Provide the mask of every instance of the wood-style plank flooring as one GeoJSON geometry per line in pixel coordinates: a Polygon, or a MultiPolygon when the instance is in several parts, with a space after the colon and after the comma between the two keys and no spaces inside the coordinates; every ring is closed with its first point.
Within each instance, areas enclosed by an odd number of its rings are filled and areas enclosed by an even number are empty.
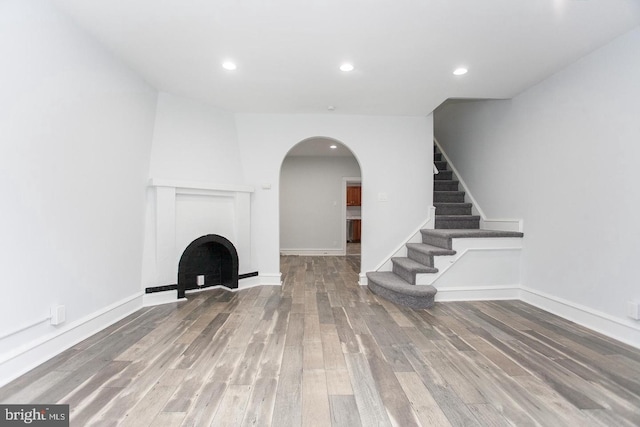
{"type": "Polygon", "coordinates": [[[211,290],[190,295],[188,301],[143,309],[77,345],[0,389],[0,401],[7,403],[69,403],[72,426],[241,426],[377,426],[508,426],[640,426],[640,351],[517,301],[438,303],[430,311],[401,308],[378,298],[357,284],[359,257],[282,257],[283,287],[257,287],[235,293],[222,290],[211,290]]]}

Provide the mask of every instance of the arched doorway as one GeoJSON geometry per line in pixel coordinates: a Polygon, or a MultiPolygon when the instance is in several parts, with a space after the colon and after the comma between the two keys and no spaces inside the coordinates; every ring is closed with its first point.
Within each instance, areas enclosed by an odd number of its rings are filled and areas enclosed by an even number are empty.
{"type": "Polygon", "coordinates": [[[356,253],[347,243],[349,227],[346,221],[355,219],[361,220],[362,208],[361,204],[347,206],[347,186],[362,186],[360,163],[351,150],[343,143],[334,139],[325,137],[314,137],[301,141],[289,150],[282,163],[280,173],[280,253],[284,255],[325,255],[344,256],[348,253],[359,257],[360,253],[358,241],[356,253]]]}

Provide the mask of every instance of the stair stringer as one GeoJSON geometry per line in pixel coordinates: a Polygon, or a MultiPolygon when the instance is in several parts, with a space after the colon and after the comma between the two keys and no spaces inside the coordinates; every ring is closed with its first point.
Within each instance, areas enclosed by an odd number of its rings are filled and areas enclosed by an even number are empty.
{"type": "Polygon", "coordinates": [[[456,251],[456,255],[438,256],[434,257],[434,266],[438,269],[438,273],[420,274],[416,275],[416,285],[431,285],[437,288],[436,301],[470,300],[485,299],[509,299],[518,298],[521,285],[521,259],[523,243],[521,238],[452,238],[452,249],[456,251]]]}

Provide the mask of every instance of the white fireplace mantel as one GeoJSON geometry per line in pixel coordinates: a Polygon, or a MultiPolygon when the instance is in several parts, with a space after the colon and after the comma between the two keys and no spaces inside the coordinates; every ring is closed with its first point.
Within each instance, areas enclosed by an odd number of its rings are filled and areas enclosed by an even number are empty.
{"type": "Polygon", "coordinates": [[[149,181],[149,187],[167,187],[174,188],[177,190],[190,190],[215,191],[226,192],[249,193],[255,192],[253,186],[239,185],[219,184],[199,182],[187,181],[180,181],[157,178],[151,178],[149,181]]]}
{"type": "Polygon", "coordinates": [[[154,190],[155,220],[155,274],[151,274],[158,286],[175,283],[177,279],[178,263],[183,251],[190,242],[206,234],[219,234],[231,241],[238,252],[240,274],[251,272],[251,193],[255,191],[252,186],[209,183],[152,178],[148,183],[149,188],[154,190]]]}

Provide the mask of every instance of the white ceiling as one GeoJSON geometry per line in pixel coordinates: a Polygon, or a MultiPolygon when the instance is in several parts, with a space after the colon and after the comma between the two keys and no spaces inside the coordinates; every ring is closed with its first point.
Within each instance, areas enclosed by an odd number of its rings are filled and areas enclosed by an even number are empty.
{"type": "Polygon", "coordinates": [[[636,0],[53,0],[82,26],[159,90],[203,100],[233,112],[410,115],[426,115],[447,98],[510,98],[640,23],[640,1],[636,0]],[[234,59],[239,67],[233,72],[222,70],[221,64],[224,59],[234,59]],[[337,69],[343,61],[352,61],[356,69],[347,75],[337,69]],[[468,67],[469,73],[462,77],[452,75],[453,69],[461,65],[468,67]],[[329,105],[335,106],[334,113],[327,110],[329,105]]]}

